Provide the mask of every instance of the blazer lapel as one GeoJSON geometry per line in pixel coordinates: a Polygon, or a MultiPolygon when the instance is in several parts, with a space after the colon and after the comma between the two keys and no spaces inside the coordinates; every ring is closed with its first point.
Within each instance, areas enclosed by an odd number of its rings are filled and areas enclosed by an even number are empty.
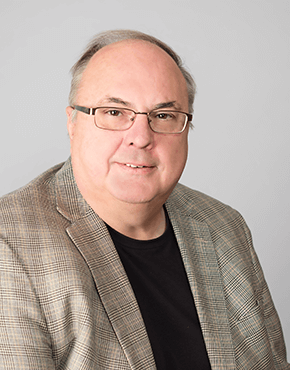
{"type": "Polygon", "coordinates": [[[166,204],[166,206],[177,240],[192,291],[202,330],[210,362],[213,370],[231,370],[236,369],[234,356],[234,352],[228,319],[223,289],[223,284],[219,270],[217,258],[208,227],[206,224],[195,220],[192,216],[186,214],[179,209],[169,200],[166,204]]]}
{"type": "MultiPolygon", "coordinates": [[[[71,165],[70,159],[57,174],[55,185],[58,211],[70,220],[71,224],[67,229],[68,234],[86,261],[90,269],[102,302],[125,354],[132,369],[156,369],[153,354],[142,317],[132,289],[109,234],[103,222],[87,204],[81,195],[75,183],[71,165]]],[[[207,350],[211,364],[213,370],[235,370],[234,353],[226,308],[222,282],[215,251],[208,227],[205,223],[197,221],[182,208],[177,206],[170,196],[166,205],[175,233],[194,298],[207,350]]]]}
{"type": "Polygon", "coordinates": [[[144,323],[136,300],[131,286],[110,236],[104,223],[86,203],[79,192],[73,178],[71,166],[66,164],[67,171],[61,170],[64,173],[58,176],[57,193],[57,205],[58,211],[71,221],[71,225],[66,229],[69,236],[82,255],[90,269],[95,282],[98,293],[120,344],[124,351],[130,365],[131,369],[146,369],[154,370],[156,367],[151,347],[144,323]]]}

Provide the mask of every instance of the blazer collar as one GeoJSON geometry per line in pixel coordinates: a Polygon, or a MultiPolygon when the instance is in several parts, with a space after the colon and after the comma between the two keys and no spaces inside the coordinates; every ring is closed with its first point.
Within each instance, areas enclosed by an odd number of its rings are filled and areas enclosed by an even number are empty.
{"type": "MultiPolygon", "coordinates": [[[[56,199],[58,211],[72,223],[67,229],[67,233],[86,261],[90,269],[102,302],[113,327],[132,369],[146,368],[152,370],[156,368],[148,336],[132,289],[116,250],[104,223],[86,202],[80,193],[74,179],[70,158],[56,175],[56,199]]],[[[213,370],[231,370],[235,369],[234,353],[223,290],[223,286],[215,250],[207,224],[196,219],[195,215],[188,212],[185,201],[180,194],[177,187],[167,201],[166,206],[178,243],[194,299],[211,365],[213,370]]]]}
{"type": "Polygon", "coordinates": [[[150,343],[142,317],[134,294],[122,264],[110,236],[104,223],[85,201],[79,191],[74,178],[70,159],[68,160],[56,176],[56,199],[58,211],[71,222],[66,230],[69,236],[85,260],[90,270],[96,286],[99,295],[120,344],[130,365],[131,369],[141,369],[155,370],[156,367],[150,343]]]}
{"type": "Polygon", "coordinates": [[[214,245],[211,237],[209,228],[205,222],[198,221],[193,214],[187,211],[188,203],[183,205],[183,199],[178,195],[178,191],[176,188],[173,193],[169,198],[165,205],[175,233],[196,306],[210,362],[213,370],[232,370],[236,369],[232,339],[229,324],[226,305],[223,288],[223,283],[219,268],[214,245]]]}
{"type": "Polygon", "coordinates": [[[55,180],[55,184],[56,206],[58,211],[66,218],[70,221],[73,222],[86,215],[91,209],[90,207],[82,196],[76,184],[74,176],[70,157],[63,165],[60,170],[56,173],[55,180]]]}

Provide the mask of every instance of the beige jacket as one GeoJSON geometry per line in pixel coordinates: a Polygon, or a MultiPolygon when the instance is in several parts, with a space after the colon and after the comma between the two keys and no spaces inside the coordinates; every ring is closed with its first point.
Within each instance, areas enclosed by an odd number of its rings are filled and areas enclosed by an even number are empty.
{"type": "MultiPolygon", "coordinates": [[[[105,225],[83,199],[75,183],[69,159],[63,166],[56,166],[23,188],[1,199],[0,208],[0,369],[21,369],[50,370],[54,369],[87,370],[152,370],[156,368],[148,336],[134,294],[105,225]]],[[[196,305],[209,357],[213,370],[254,369],[290,369],[286,361],[285,347],[278,317],[274,307],[260,266],[252,246],[250,233],[240,214],[231,208],[205,195],[178,184],[167,202],[166,207],[175,232],[196,305]]]]}

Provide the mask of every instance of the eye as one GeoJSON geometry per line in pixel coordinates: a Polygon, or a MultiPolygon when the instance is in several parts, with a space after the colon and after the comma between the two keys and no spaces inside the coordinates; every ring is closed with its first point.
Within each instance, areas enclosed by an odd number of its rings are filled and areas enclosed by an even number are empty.
{"type": "Polygon", "coordinates": [[[115,109],[109,109],[111,110],[107,110],[106,113],[107,114],[111,116],[118,117],[122,115],[123,114],[122,111],[115,109]]]}
{"type": "Polygon", "coordinates": [[[174,119],[174,114],[173,116],[172,112],[157,112],[155,116],[156,119],[161,120],[169,120],[174,119]]]}

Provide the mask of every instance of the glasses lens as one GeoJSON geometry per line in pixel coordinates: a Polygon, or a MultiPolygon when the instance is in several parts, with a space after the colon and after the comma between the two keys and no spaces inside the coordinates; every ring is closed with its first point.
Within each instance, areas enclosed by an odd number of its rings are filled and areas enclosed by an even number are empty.
{"type": "Polygon", "coordinates": [[[134,112],[130,110],[125,108],[111,107],[101,107],[96,109],[95,116],[95,123],[97,127],[110,130],[126,130],[132,125],[134,120],[135,114],[134,112]]]}
{"type": "Polygon", "coordinates": [[[159,111],[154,111],[150,113],[149,117],[150,121],[150,125],[153,131],[160,133],[179,133],[183,131],[186,125],[187,121],[187,115],[183,113],[174,111],[158,110],[159,111]]]}
{"type": "MultiPolygon", "coordinates": [[[[97,107],[95,113],[95,125],[100,128],[109,130],[120,131],[129,129],[132,125],[134,121],[136,114],[133,110],[127,108],[115,107],[97,107]]],[[[186,126],[188,119],[187,115],[181,112],[164,110],[157,110],[151,112],[148,116],[149,124],[151,128],[154,132],[161,133],[179,133],[183,132],[186,126]]],[[[147,114],[145,113],[136,113],[139,114],[147,114]]]]}

